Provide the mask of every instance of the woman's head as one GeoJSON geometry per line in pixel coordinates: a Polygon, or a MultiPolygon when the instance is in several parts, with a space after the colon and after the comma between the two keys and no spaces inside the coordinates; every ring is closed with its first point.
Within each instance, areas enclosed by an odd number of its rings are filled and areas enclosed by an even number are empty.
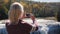
{"type": "Polygon", "coordinates": [[[9,19],[11,22],[17,22],[19,17],[21,19],[23,16],[24,12],[23,7],[20,3],[16,2],[14,3],[10,6],[10,9],[8,13],[9,19]]]}

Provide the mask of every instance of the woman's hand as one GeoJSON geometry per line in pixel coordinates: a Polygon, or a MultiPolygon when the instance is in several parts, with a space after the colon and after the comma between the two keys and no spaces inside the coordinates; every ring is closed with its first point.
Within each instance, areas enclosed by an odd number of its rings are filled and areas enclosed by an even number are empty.
{"type": "Polygon", "coordinates": [[[35,20],[35,18],[33,14],[30,14],[30,18],[33,20],[35,20]]]}

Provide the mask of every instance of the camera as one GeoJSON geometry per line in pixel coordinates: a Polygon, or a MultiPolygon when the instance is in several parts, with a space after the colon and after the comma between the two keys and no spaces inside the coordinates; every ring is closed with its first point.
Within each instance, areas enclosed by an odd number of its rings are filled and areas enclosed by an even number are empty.
{"type": "Polygon", "coordinates": [[[29,18],[30,16],[29,12],[28,14],[25,15],[29,18]]]}

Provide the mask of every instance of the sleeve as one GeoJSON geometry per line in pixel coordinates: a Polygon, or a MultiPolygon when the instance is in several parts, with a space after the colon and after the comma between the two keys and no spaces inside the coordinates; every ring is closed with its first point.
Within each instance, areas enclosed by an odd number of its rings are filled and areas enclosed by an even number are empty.
{"type": "Polygon", "coordinates": [[[38,27],[34,24],[24,23],[28,28],[30,31],[31,32],[39,30],[38,29],[38,27]]]}

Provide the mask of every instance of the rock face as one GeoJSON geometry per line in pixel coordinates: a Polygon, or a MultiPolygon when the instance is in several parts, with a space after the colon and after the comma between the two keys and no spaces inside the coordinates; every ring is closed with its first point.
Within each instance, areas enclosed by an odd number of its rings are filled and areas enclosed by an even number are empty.
{"type": "Polygon", "coordinates": [[[5,24],[0,24],[0,34],[7,34],[7,33],[6,29],[5,24]]]}
{"type": "Polygon", "coordinates": [[[50,25],[49,28],[48,34],[60,34],[60,25],[50,25]]]}

